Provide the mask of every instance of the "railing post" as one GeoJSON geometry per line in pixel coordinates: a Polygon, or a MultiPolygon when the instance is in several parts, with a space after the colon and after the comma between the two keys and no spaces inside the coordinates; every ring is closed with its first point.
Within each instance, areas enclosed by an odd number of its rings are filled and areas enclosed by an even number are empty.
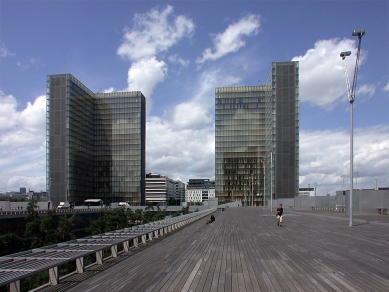
{"type": "Polygon", "coordinates": [[[99,265],[103,264],[103,252],[102,250],[97,252],[96,253],[96,263],[99,265]]]}
{"type": "Polygon", "coordinates": [[[113,258],[117,258],[118,253],[117,252],[117,246],[116,244],[112,246],[111,247],[111,255],[113,258]]]}
{"type": "Polygon", "coordinates": [[[12,292],[20,292],[20,280],[13,282],[9,284],[9,291],[12,292]]]}
{"type": "Polygon", "coordinates": [[[124,243],[123,241],[123,248],[126,253],[129,252],[129,241],[125,241],[124,243]]]}
{"type": "Polygon", "coordinates": [[[58,283],[59,278],[58,271],[58,266],[54,267],[49,269],[49,284],[52,285],[57,285],[58,283]]]}
{"type": "MultiPolygon", "coordinates": [[[[137,237],[133,239],[133,245],[136,249],[138,246],[138,237],[137,237]]],[[[143,239],[143,236],[142,237],[143,239]]]]}
{"type": "Polygon", "coordinates": [[[77,259],[76,260],[76,269],[77,273],[83,273],[84,271],[84,258],[82,257],[77,259]]]}

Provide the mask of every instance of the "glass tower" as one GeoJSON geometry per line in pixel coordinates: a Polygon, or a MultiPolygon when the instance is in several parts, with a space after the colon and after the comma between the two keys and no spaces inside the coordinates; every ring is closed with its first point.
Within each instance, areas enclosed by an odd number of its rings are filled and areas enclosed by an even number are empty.
{"type": "Polygon", "coordinates": [[[88,199],[96,198],[101,199],[107,204],[119,201],[126,201],[136,205],[144,205],[145,191],[145,98],[141,92],[94,93],[70,74],[61,74],[57,75],[49,75],[47,79],[47,174],[47,188],[54,207],[61,201],[73,202],[77,205],[88,199]]]}
{"type": "Polygon", "coordinates": [[[215,189],[219,202],[226,202],[240,200],[246,205],[263,206],[270,198],[270,193],[275,198],[283,198],[294,197],[298,192],[298,150],[299,144],[298,129],[298,89],[299,83],[298,62],[274,62],[272,66],[267,84],[260,86],[223,87],[215,89],[215,189]]]}

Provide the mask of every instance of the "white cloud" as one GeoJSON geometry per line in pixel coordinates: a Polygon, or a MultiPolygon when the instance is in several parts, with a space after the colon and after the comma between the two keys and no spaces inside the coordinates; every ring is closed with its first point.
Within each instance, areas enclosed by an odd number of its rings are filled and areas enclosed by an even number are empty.
{"type": "Polygon", "coordinates": [[[5,45],[0,41],[0,57],[2,57],[15,56],[16,54],[7,49],[5,45]]]}
{"type": "Polygon", "coordinates": [[[385,91],[389,91],[389,81],[388,84],[382,89],[385,91]]]}
{"type": "Polygon", "coordinates": [[[37,191],[41,190],[41,186],[45,187],[46,146],[45,130],[46,126],[46,96],[38,96],[33,103],[28,102],[25,109],[19,112],[16,109],[17,104],[15,99],[12,95],[4,96],[1,92],[0,97],[1,104],[0,111],[0,167],[1,171],[0,180],[0,185],[3,191],[12,190],[17,190],[21,187],[30,187],[37,191]]]}
{"type": "Polygon", "coordinates": [[[118,54],[130,60],[138,60],[144,58],[149,58],[158,54],[158,53],[167,51],[171,46],[175,45],[178,41],[184,37],[190,37],[194,31],[195,25],[191,20],[182,15],[176,16],[173,15],[173,6],[167,6],[164,10],[160,11],[153,9],[144,14],[135,14],[134,21],[134,28],[130,29],[126,29],[124,36],[124,41],[117,51],[118,54]]]}
{"type": "Polygon", "coordinates": [[[146,148],[147,154],[147,172],[151,172],[169,176],[170,178],[183,180],[185,183],[191,177],[197,177],[210,178],[214,177],[214,131],[211,125],[195,129],[178,129],[164,118],[156,117],[151,117],[147,124],[147,144],[146,148]]]}
{"type": "MultiPolygon", "coordinates": [[[[349,74],[353,74],[357,49],[355,40],[345,39],[341,40],[336,39],[322,40],[316,42],[313,48],[308,50],[304,56],[297,56],[291,60],[300,62],[300,102],[308,102],[315,105],[330,109],[342,98],[347,101],[346,79],[343,62],[339,55],[343,51],[351,51],[352,55],[346,59],[349,74]]],[[[366,54],[362,49],[360,57],[360,66],[366,58],[366,54]]],[[[353,75],[349,75],[351,82],[352,82],[353,75]]]]}
{"type": "Polygon", "coordinates": [[[357,88],[355,95],[356,95],[355,98],[357,98],[361,95],[363,96],[367,96],[367,99],[370,99],[374,94],[376,90],[376,86],[372,84],[365,84],[357,88]]]}
{"type": "Polygon", "coordinates": [[[1,90],[0,93],[0,105],[1,103],[0,112],[0,133],[8,129],[13,129],[14,127],[19,114],[16,110],[17,106],[17,100],[11,95],[5,95],[1,90]]]}
{"type": "Polygon", "coordinates": [[[189,60],[185,60],[177,56],[179,55],[176,54],[174,55],[169,56],[168,60],[173,63],[177,63],[181,65],[182,67],[186,67],[188,66],[190,62],[189,60]]]}
{"type": "Polygon", "coordinates": [[[215,60],[221,58],[229,53],[238,51],[241,47],[245,46],[245,42],[243,39],[244,36],[249,36],[257,34],[260,26],[259,15],[253,15],[253,14],[245,17],[235,23],[230,25],[224,32],[216,35],[213,40],[214,44],[214,50],[208,48],[203,52],[202,57],[196,60],[197,63],[201,64],[208,60],[215,60]]]}
{"type": "MultiPolygon", "coordinates": [[[[340,130],[327,130],[323,131],[301,131],[300,136],[300,187],[312,186],[316,181],[318,185],[318,194],[330,193],[334,194],[336,190],[341,190],[342,186],[342,180],[341,175],[345,175],[344,185],[344,189],[349,189],[349,135],[348,131],[340,130]]],[[[354,172],[358,172],[358,188],[374,188],[374,179],[377,179],[379,186],[389,186],[389,171],[388,167],[389,163],[389,126],[385,125],[380,125],[372,127],[355,129],[354,136],[354,172]]]]}
{"type": "Polygon", "coordinates": [[[113,93],[117,90],[113,87],[110,87],[104,90],[103,89],[103,93],[113,93]]]}
{"type": "Polygon", "coordinates": [[[128,88],[125,90],[132,91],[140,91],[144,94],[147,99],[147,111],[149,112],[152,107],[152,103],[151,96],[154,88],[156,84],[164,80],[166,76],[167,72],[167,67],[165,61],[158,61],[154,58],[156,57],[152,57],[148,59],[142,59],[132,64],[128,71],[128,88]]]}

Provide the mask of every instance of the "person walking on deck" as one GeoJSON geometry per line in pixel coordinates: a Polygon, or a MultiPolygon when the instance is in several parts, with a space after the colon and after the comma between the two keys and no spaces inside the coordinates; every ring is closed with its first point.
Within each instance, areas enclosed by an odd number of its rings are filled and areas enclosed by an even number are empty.
{"type": "Polygon", "coordinates": [[[280,204],[276,211],[277,223],[277,225],[281,227],[282,226],[282,222],[283,212],[282,204],[280,204]]]}

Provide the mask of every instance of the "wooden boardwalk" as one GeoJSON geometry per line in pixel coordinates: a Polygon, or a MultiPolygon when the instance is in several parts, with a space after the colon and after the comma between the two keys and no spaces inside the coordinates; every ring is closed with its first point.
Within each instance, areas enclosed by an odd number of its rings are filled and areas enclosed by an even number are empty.
{"type": "Polygon", "coordinates": [[[389,216],[382,215],[372,216],[354,216],[354,227],[348,227],[348,218],[342,213],[285,211],[283,228],[277,226],[275,215],[261,208],[246,208],[238,207],[215,213],[216,221],[211,224],[205,225],[205,219],[196,222],[144,248],[127,258],[112,264],[106,269],[89,269],[83,274],[71,276],[64,280],[56,287],[51,287],[45,291],[182,291],[349,291],[389,291],[389,216]]]}

